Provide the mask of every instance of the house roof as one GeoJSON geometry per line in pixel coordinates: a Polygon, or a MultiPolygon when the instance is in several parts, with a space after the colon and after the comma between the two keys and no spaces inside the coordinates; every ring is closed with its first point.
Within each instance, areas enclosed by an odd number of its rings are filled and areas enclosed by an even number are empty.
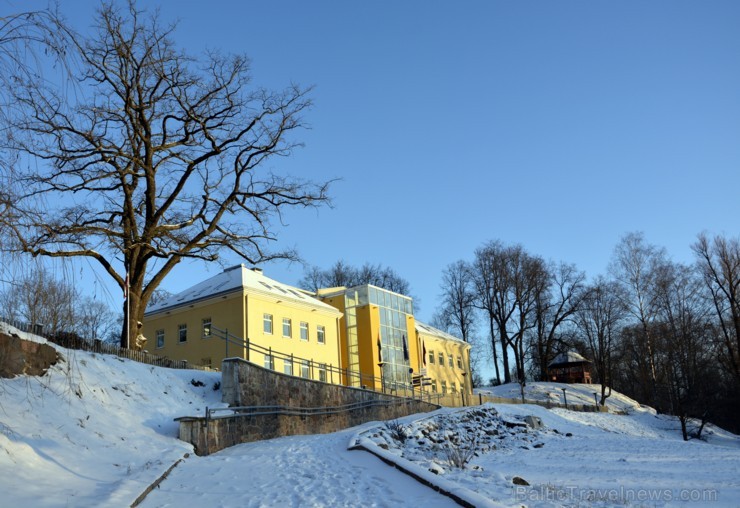
{"type": "Polygon", "coordinates": [[[211,298],[248,290],[263,294],[267,294],[284,301],[313,306],[334,313],[339,313],[335,308],[316,299],[307,291],[287,285],[265,276],[260,268],[248,268],[242,264],[227,269],[222,272],[183,291],[148,307],[145,314],[147,315],[161,311],[191,304],[211,298]]]}
{"type": "Polygon", "coordinates": [[[568,351],[568,352],[560,354],[553,359],[553,361],[548,364],[548,368],[549,367],[560,365],[575,363],[585,363],[583,362],[592,363],[584,357],[578,353],[574,351],[568,351]]]}
{"type": "Polygon", "coordinates": [[[467,344],[459,338],[448,333],[426,324],[418,321],[415,321],[416,328],[417,332],[438,337],[447,340],[455,341],[460,343],[467,344]]]}

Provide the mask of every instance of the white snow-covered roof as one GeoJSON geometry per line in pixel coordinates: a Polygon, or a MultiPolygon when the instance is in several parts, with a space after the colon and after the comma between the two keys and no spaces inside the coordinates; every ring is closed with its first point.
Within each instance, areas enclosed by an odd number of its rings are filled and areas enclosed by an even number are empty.
{"type": "Polygon", "coordinates": [[[287,285],[265,276],[259,268],[248,268],[242,264],[227,269],[222,272],[179,293],[147,307],[147,315],[167,309],[175,308],[218,296],[249,290],[263,294],[268,294],[281,300],[313,306],[335,313],[340,313],[335,308],[315,298],[307,291],[287,285]]]}
{"type": "Polygon", "coordinates": [[[415,323],[417,332],[438,337],[446,340],[450,340],[458,342],[466,343],[459,338],[422,322],[416,321],[415,323]]]}
{"type": "Polygon", "coordinates": [[[568,364],[568,363],[591,362],[578,353],[574,351],[569,351],[565,353],[562,353],[554,358],[553,361],[548,364],[548,367],[555,365],[568,364]]]}

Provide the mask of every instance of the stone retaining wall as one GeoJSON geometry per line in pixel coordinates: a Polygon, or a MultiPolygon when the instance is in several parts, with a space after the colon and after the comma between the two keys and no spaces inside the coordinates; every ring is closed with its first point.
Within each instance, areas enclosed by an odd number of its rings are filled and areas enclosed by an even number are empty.
{"type": "Polygon", "coordinates": [[[49,367],[57,362],[59,357],[56,350],[52,346],[22,339],[16,335],[8,335],[0,332],[0,378],[10,378],[20,375],[41,376],[45,374],[49,367]]]}
{"type": "Polygon", "coordinates": [[[244,415],[235,414],[207,419],[203,417],[188,417],[178,418],[180,425],[180,439],[194,444],[197,455],[205,455],[241,443],[290,435],[328,433],[368,422],[394,419],[416,413],[433,411],[440,406],[426,402],[383,394],[367,390],[320,382],[282,374],[256,365],[241,359],[226,359],[222,364],[222,400],[231,407],[262,406],[311,409],[321,412],[321,408],[335,408],[325,414],[291,415],[282,414],[244,415]],[[356,404],[384,403],[388,404],[343,411],[336,408],[356,404]]]}

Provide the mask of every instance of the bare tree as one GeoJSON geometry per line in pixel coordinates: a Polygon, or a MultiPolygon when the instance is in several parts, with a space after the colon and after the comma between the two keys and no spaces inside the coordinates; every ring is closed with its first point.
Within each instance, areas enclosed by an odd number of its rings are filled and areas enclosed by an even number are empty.
{"type": "Polygon", "coordinates": [[[660,267],[666,263],[666,254],[664,249],[647,244],[642,233],[629,233],[622,238],[615,249],[610,271],[621,287],[625,305],[629,313],[639,326],[635,331],[639,332],[636,337],[643,349],[641,356],[645,359],[647,371],[643,381],[649,388],[651,406],[656,406],[657,400],[655,391],[657,384],[655,339],[652,334],[658,309],[657,303],[656,282],[660,267]]]}
{"type": "Polygon", "coordinates": [[[75,307],[79,298],[72,284],[62,277],[58,277],[44,267],[39,265],[18,276],[13,282],[3,293],[0,299],[4,304],[3,317],[24,321],[32,326],[41,325],[44,335],[51,335],[61,332],[69,332],[74,330],[76,325],[75,316],[75,307]]]}
{"type": "Polygon", "coordinates": [[[557,345],[565,342],[561,338],[562,329],[578,308],[584,296],[585,274],[577,269],[575,265],[564,263],[555,264],[551,263],[548,269],[549,283],[544,286],[542,291],[535,294],[535,307],[534,312],[535,326],[531,334],[531,338],[533,353],[533,359],[537,367],[537,375],[541,381],[547,380],[547,366],[557,353],[557,345]]]}
{"type": "Polygon", "coordinates": [[[506,327],[500,328],[500,321],[508,322],[509,316],[504,311],[503,303],[509,308],[508,302],[502,302],[500,296],[507,286],[508,282],[505,276],[505,271],[502,260],[505,248],[500,241],[492,241],[475,250],[475,258],[471,266],[476,297],[475,302],[476,307],[482,310],[487,317],[496,384],[501,384],[501,377],[497,352],[498,344],[500,344],[502,354],[504,377],[504,382],[511,383],[508,355],[509,340],[506,335],[506,327]]]}
{"type": "MultiPolygon", "coordinates": [[[[526,375],[525,363],[527,358],[525,347],[525,336],[535,325],[533,316],[536,305],[537,295],[545,291],[548,279],[546,263],[539,257],[530,255],[519,245],[505,246],[500,242],[490,242],[475,251],[475,260],[471,267],[476,291],[476,306],[485,312],[488,319],[492,347],[495,352],[497,334],[502,350],[505,382],[511,382],[508,354],[509,347],[513,351],[518,382],[524,387],[526,375]]],[[[500,380],[496,358],[494,353],[497,380],[500,380]]]]}
{"type": "Polygon", "coordinates": [[[108,305],[101,301],[88,297],[84,297],[75,306],[75,331],[83,338],[91,340],[105,340],[119,326],[115,314],[108,305]]]}
{"type": "Polygon", "coordinates": [[[516,248],[511,250],[510,267],[510,276],[513,283],[513,293],[512,298],[515,304],[515,316],[513,333],[509,333],[509,340],[514,352],[517,376],[521,389],[522,400],[524,400],[524,387],[526,383],[526,371],[527,351],[525,347],[525,338],[536,326],[536,310],[539,297],[546,292],[550,282],[550,276],[546,264],[542,258],[528,254],[522,249],[516,248]]]}
{"type": "Polygon", "coordinates": [[[304,288],[312,291],[316,291],[321,288],[338,287],[350,287],[360,285],[369,284],[386,289],[390,291],[409,296],[410,286],[408,282],[399,275],[391,268],[376,264],[366,263],[358,268],[351,266],[343,260],[339,260],[329,268],[325,270],[315,266],[307,269],[299,284],[304,288]]]}
{"type": "MultiPolygon", "coordinates": [[[[10,97],[5,94],[18,84],[17,80],[19,75],[27,79],[35,79],[44,75],[46,66],[51,65],[58,71],[67,71],[73,57],[67,52],[69,43],[66,37],[66,30],[59,30],[59,12],[47,10],[37,10],[0,16],[0,85],[0,96],[9,103],[10,97]]],[[[5,108],[0,108],[0,115],[5,114],[5,108]]]]}
{"type": "Polygon", "coordinates": [[[701,290],[701,281],[689,267],[672,263],[664,266],[658,279],[658,294],[659,316],[658,367],[661,372],[662,385],[666,388],[663,392],[669,400],[671,414],[676,415],[680,421],[684,440],[689,440],[688,423],[693,416],[705,420],[709,414],[712,397],[711,392],[715,389],[710,380],[716,377],[712,373],[716,369],[711,361],[712,343],[710,338],[711,328],[708,319],[709,311],[701,290]]]}
{"type": "Polygon", "coordinates": [[[732,373],[736,383],[740,385],[740,239],[731,239],[721,236],[716,236],[712,241],[704,234],[700,234],[696,242],[692,247],[698,259],[698,267],[702,276],[718,321],[722,344],[720,360],[727,370],[732,373]]]}
{"type": "Polygon", "coordinates": [[[612,355],[615,350],[619,326],[625,315],[624,299],[620,294],[622,290],[618,284],[600,277],[587,290],[584,300],[575,314],[575,319],[580,332],[591,353],[593,364],[601,386],[601,395],[600,404],[604,406],[607,398],[611,395],[613,381],[612,366],[613,368],[612,355]]]}
{"type": "Polygon", "coordinates": [[[450,327],[457,334],[466,342],[471,342],[472,334],[475,324],[475,298],[473,278],[470,268],[464,261],[460,260],[447,266],[442,275],[441,292],[442,301],[438,312],[444,316],[450,327]]]}
{"type": "Polygon", "coordinates": [[[85,37],[67,28],[57,17],[53,18],[79,65],[73,69],[80,88],[73,98],[49,81],[18,73],[12,77],[16,85],[7,92],[12,101],[5,117],[3,148],[32,163],[17,166],[5,179],[14,197],[5,200],[0,226],[13,237],[21,251],[35,256],[92,258],[128,295],[121,341],[126,348],[130,341],[125,330],[134,330],[156,288],[178,263],[185,259],[217,260],[223,251],[231,251],[254,265],[272,259],[296,259],[295,251],[270,251],[267,245],[277,237],[274,222],[285,208],[318,206],[327,202],[327,183],[318,184],[261,170],[266,160],[289,155],[298,144],[289,135],[304,125],[302,115],[310,105],[306,90],[294,85],[281,92],[250,88],[249,60],[243,55],[225,56],[213,50],[198,60],[180,51],[171,39],[176,26],[163,26],[157,16],[138,11],[132,0],[124,12],[107,3],[97,13],[95,33],[85,37]]]}

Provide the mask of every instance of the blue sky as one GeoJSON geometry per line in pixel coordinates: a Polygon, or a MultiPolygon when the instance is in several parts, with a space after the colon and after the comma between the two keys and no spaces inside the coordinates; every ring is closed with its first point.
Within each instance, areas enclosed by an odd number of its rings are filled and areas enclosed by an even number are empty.
{"type": "MultiPolygon", "coordinates": [[[[314,107],[306,117],[312,128],[299,134],[307,146],[288,159],[271,161],[271,169],[317,180],[341,178],[332,188],[333,209],[291,211],[279,235],[282,246],[296,246],[309,264],[327,267],[339,258],[356,265],[369,262],[390,266],[410,282],[413,294],[421,299],[418,318],[427,322],[436,308],[442,269],[458,259],[470,259],[476,247],[491,239],[522,244],[530,253],[575,264],[591,277],[604,273],[618,239],[629,231],[643,231],[648,242],[665,247],[677,261],[692,261],[690,246],[699,231],[740,235],[740,2],[686,1],[368,2],[209,2],[183,0],[161,4],[164,19],[181,19],[177,39],[193,54],[210,47],[251,56],[255,84],[279,88],[292,82],[314,86],[314,107]]],[[[220,271],[220,267],[184,262],[163,285],[176,292],[220,271]]],[[[265,265],[266,275],[294,285],[304,273],[301,265],[265,265]]],[[[90,20],[89,8],[71,13],[70,6],[95,5],[95,1],[62,5],[62,10],[82,29],[90,20]]],[[[46,3],[4,1],[0,11],[11,12],[46,3]]],[[[83,287],[93,278],[81,274],[83,287]]],[[[160,2],[140,2],[148,8],[160,2]]],[[[225,265],[241,262],[229,257],[225,265]]]]}

